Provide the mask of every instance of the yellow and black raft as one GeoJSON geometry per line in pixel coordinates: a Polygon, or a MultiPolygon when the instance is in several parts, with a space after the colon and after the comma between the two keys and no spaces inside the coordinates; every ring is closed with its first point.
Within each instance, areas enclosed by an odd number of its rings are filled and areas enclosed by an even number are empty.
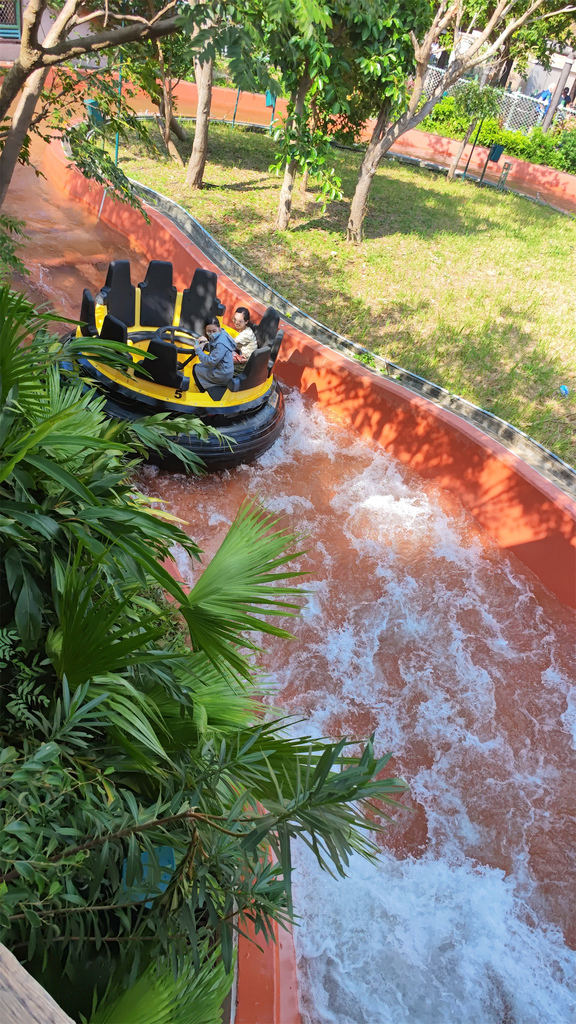
{"type": "Polygon", "coordinates": [[[280,434],[284,423],[284,400],[272,371],[284,333],[278,330],[279,314],[272,307],[268,308],[259,324],[254,326],[258,347],[241,370],[227,384],[210,387],[204,392],[198,391],[191,368],[198,360],[194,347],[197,337],[203,334],[206,320],[215,315],[221,320],[226,309],[217,298],[217,274],[200,268],[196,269],[189,288],[179,293],[173,285],[173,264],[163,261],[150,261],[144,282],[132,286],[129,260],[115,260],[109,265],[105,284],[95,298],[88,289],[84,289],[77,336],[95,336],[127,344],[132,357],[132,366],[119,370],[85,358],[81,360],[83,372],[99,385],[106,397],[105,411],[111,418],[134,419],[160,412],[167,412],[175,416],[192,415],[219,429],[231,442],[212,437],[202,441],[197,435],[179,434],[171,440],[201,457],[209,470],[224,469],[252,461],[269,448],[280,434]]]}

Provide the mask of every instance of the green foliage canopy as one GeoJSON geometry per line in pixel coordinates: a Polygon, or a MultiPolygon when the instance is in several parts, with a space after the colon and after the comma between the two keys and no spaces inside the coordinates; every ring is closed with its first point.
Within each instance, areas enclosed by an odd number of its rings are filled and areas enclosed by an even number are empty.
{"type": "Polygon", "coordinates": [[[290,635],[267,617],[295,614],[299,589],[286,582],[300,573],[290,567],[296,539],[262,508],[242,506],[222,546],[188,592],[162,565],[177,542],[200,567],[201,551],[171,515],[152,506],[134,484],[134,473],[153,434],[162,449],[175,427],[157,418],[137,428],[105,419],[102,400],[74,372],[78,354],[91,348],[101,359],[123,364],[123,347],[93,339],[75,339],[64,344],[49,333],[50,314],[37,314],[27,300],[3,286],[0,290],[0,541],[3,549],[0,576],[0,937],[77,1020],[81,1013],[103,1024],[126,1006],[123,988],[131,989],[130,1004],[154,1003],[155,1021],[187,1024],[215,1022],[233,959],[233,932],[250,920],[264,940],[273,940],[273,921],[286,922],[292,914],[290,841],[297,837],[309,845],[322,865],[343,874],[353,851],[371,857],[378,851],[370,835],[406,787],[400,779],[381,777],[390,756],[376,757],[371,739],[358,757],[349,754],[347,743],[290,738],[283,722],[262,704],[255,634],[290,635]],[[224,965],[212,972],[215,950],[224,965]]]}

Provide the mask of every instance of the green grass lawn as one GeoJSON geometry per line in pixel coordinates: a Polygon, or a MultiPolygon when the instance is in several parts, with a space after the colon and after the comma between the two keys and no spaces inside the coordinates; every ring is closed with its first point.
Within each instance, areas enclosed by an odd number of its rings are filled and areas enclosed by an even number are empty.
{"type": "MultiPolygon", "coordinates": [[[[171,160],[148,156],[139,144],[122,152],[122,165],[129,174],[182,204],[238,259],[296,305],[336,331],[512,422],[572,464],[576,463],[576,221],[509,194],[499,194],[420,169],[385,161],[376,177],[370,199],[364,242],[357,248],[345,243],[344,232],[361,154],[335,150],[334,162],[343,181],[345,201],[331,204],[323,215],[311,192],[303,196],[296,185],[291,230],[280,233],[273,228],[281,180],[267,173],[275,145],[268,136],[215,123],[210,127],[210,150],[205,176],[206,188],[196,194],[185,189],[185,170],[171,160]],[[570,387],[569,398],[560,397],[560,384],[570,387]]],[[[180,147],[185,161],[190,153],[190,144],[180,147]]]]}

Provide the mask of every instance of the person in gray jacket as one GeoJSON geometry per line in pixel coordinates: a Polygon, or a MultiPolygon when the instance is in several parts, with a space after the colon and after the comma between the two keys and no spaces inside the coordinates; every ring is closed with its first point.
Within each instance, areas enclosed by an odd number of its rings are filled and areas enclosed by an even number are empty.
{"type": "Polygon", "coordinates": [[[200,360],[199,364],[195,364],[192,369],[195,382],[201,392],[214,385],[226,385],[234,376],[234,361],[233,356],[236,349],[236,343],[220,325],[219,321],[214,317],[207,321],[205,327],[205,336],[200,336],[195,346],[196,354],[200,360]]]}

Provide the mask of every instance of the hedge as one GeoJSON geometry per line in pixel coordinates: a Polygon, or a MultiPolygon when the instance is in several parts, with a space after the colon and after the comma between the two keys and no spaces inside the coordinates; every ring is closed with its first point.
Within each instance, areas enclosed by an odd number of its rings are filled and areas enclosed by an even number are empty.
{"type": "MultiPolygon", "coordinates": [[[[503,144],[506,155],[571,173],[576,173],[576,129],[557,126],[545,134],[540,126],[536,126],[526,133],[504,129],[496,118],[486,118],[482,125],[478,140],[479,144],[488,147],[494,144],[503,144]]],[[[446,95],[420,124],[418,129],[455,139],[463,139],[469,126],[469,120],[456,114],[454,98],[446,95]]]]}

